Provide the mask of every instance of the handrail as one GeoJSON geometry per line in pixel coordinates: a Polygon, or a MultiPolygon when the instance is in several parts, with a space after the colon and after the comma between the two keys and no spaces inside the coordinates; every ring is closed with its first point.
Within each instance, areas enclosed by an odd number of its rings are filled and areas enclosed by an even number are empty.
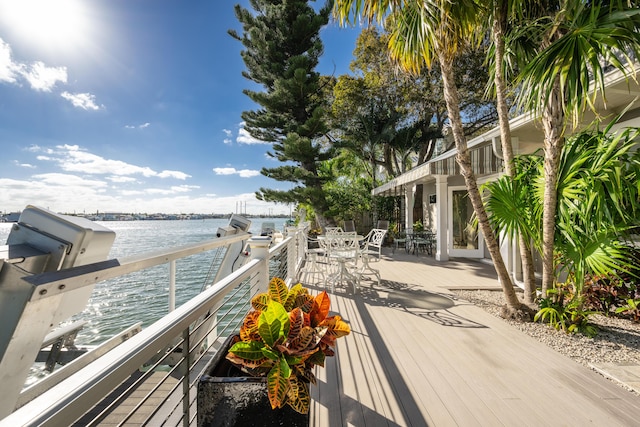
{"type": "MultiPolygon", "coordinates": [[[[259,282],[272,277],[271,270],[279,266],[278,274],[284,274],[289,282],[295,277],[303,255],[299,250],[300,235],[306,234],[306,230],[299,229],[296,233],[285,238],[283,242],[270,249],[266,258],[252,260],[128,340],[0,421],[0,426],[54,426],[66,424],[81,417],[146,363],[160,355],[163,361],[171,351],[183,347],[191,350],[175,364],[173,375],[188,361],[188,370],[183,375],[182,399],[184,408],[175,408],[183,412],[178,423],[189,426],[194,417],[189,408],[195,398],[191,379],[198,372],[193,371],[203,354],[198,357],[199,343],[190,342],[203,319],[216,313],[229,293],[243,283],[251,283],[250,292],[255,294],[257,287],[266,288],[266,283],[259,282]]],[[[96,282],[153,266],[236,242],[248,236],[233,236],[203,243],[184,246],[174,250],[159,251],[149,256],[133,256],[119,263],[96,263],[93,269],[84,266],[53,273],[45,273],[24,278],[44,289],[56,288],[63,283],[71,288],[80,283],[96,282]]]]}
{"type": "Polygon", "coordinates": [[[73,376],[65,380],[4,419],[0,425],[14,426],[19,425],[48,426],[61,426],[60,420],[74,420],[82,416],[86,409],[96,404],[95,396],[105,396],[116,386],[126,379],[129,375],[170,344],[173,338],[179,335],[200,317],[223,298],[225,294],[243,279],[247,277],[258,268],[259,261],[255,260],[192,299],[111,351],[73,376]]]}

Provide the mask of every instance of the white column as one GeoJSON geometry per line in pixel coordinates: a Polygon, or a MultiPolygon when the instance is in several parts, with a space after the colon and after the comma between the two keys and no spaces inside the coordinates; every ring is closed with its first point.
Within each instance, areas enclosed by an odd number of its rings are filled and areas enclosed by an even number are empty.
{"type": "Polygon", "coordinates": [[[271,241],[271,237],[267,236],[254,236],[249,239],[248,243],[251,249],[251,259],[257,259],[262,260],[263,265],[261,267],[259,271],[257,293],[265,292],[268,291],[269,277],[269,268],[268,264],[269,256],[269,248],[271,241]]]}
{"type": "Polygon", "coordinates": [[[413,209],[415,198],[414,193],[415,195],[415,185],[405,186],[405,220],[407,229],[412,229],[414,220],[413,219],[413,209]]]}
{"type": "Polygon", "coordinates": [[[448,198],[448,194],[447,175],[436,175],[436,241],[436,251],[435,258],[439,261],[445,261],[449,260],[448,247],[448,226],[447,222],[448,198]]]}

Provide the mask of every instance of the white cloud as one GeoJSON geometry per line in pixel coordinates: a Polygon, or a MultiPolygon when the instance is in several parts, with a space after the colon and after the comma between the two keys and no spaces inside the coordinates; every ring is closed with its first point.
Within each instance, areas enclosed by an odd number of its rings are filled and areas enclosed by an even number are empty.
{"type": "Polygon", "coordinates": [[[145,122],[145,123],[138,125],[125,125],[124,127],[127,129],[143,129],[148,127],[152,124],[149,122],[145,122]]]}
{"type": "Polygon", "coordinates": [[[13,61],[11,57],[12,55],[11,47],[0,38],[0,82],[15,83],[17,82],[17,76],[19,68],[13,61]]]}
{"type": "Polygon", "coordinates": [[[136,178],[123,176],[113,176],[105,178],[114,183],[118,183],[137,182],[136,178]]]}
{"type": "Polygon", "coordinates": [[[223,132],[228,136],[226,137],[231,137],[232,135],[232,131],[228,129],[223,129],[223,132]]]}
{"type": "Polygon", "coordinates": [[[33,175],[32,178],[39,180],[44,183],[59,186],[76,186],[89,187],[94,189],[104,187],[108,186],[104,181],[92,180],[88,180],[75,175],[58,173],[48,173],[42,174],[33,175]]]}
{"type": "Polygon", "coordinates": [[[37,61],[30,66],[21,66],[20,71],[23,76],[30,84],[32,89],[39,91],[50,92],[58,82],[65,83],[67,82],[67,74],[66,67],[47,67],[42,61],[37,61]]]}
{"type": "Polygon", "coordinates": [[[96,104],[95,100],[95,96],[89,93],[79,93],[73,94],[65,91],[60,94],[63,98],[71,102],[74,107],[81,108],[85,110],[98,110],[105,107],[96,104]]]}
{"type": "MultiPolygon", "coordinates": [[[[108,175],[111,182],[116,182],[117,177],[136,175],[141,175],[145,177],[172,178],[182,180],[192,177],[184,172],[166,170],[159,173],[149,167],[135,165],[118,160],[106,159],[102,157],[91,153],[77,145],[66,145],[56,146],[49,156],[39,155],[36,158],[41,161],[48,161],[57,163],[64,172],[73,172],[94,175],[108,175]]],[[[49,149],[39,148],[39,150],[49,152],[49,149]]],[[[32,148],[31,151],[37,152],[37,148],[32,148]]]]}
{"type": "Polygon", "coordinates": [[[258,144],[271,144],[268,142],[262,141],[252,137],[245,128],[246,122],[241,122],[239,126],[238,135],[235,141],[240,144],[247,144],[251,145],[258,144]]]}
{"type": "Polygon", "coordinates": [[[248,178],[260,175],[260,171],[247,169],[238,170],[232,167],[227,167],[225,168],[213,168],[213,172],[217,175],[232,175],[236,174],[243,178],[248,178]]]}
{"type": "Polygon", "coordinates": [[[36,61],[31,64],[17,62],[13,60],[11,47],[0,38],[0,81],[13,84],[20,84],[20,80],[24,79],[29,83],[32,89],[39,91],[50,92],[58,82],[67,83],[67,71],[66,67],[51,67],[47,66],[41,61],[36,61]]]}
{"type": "Polygon", "coordinates": [[[34,169],[37,166],[27,163],[22,163],[17,160],[14,160],[14,164],[21,167],[34,169]]]}
{"type": "MultiPolygon", "coordinates": [[[[58,83],[66,84],[68,79],[67,68],[63,66],[54,67],[48,66],[42,61],[35,61],[30,64],[16,61],[12,57],[12,48],[0,37],[0,82],[4,82],[19,85],[26,81],[34,91],[51,92],[58,83]]],[[[97,110],[105,107],[96,103],[95,96],[89,93],[79,93],[73,94],[67,91],[63,91],[60,95],[69,101],[76,107],[88,110],[97,110]]]]}
{"type": "Polygon", "coordinates": [[[177,171],[165,170],[156,175],[161,178],[173,178],[181,180],[184,180],[191,177],[191,175],[189,175],[183,172],[177,171]]]}

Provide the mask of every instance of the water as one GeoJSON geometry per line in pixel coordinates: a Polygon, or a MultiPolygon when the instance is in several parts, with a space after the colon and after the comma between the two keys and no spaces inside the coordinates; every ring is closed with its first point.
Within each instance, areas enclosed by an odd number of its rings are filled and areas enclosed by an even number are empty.
{"type": "MultiPolygon", "coordinates": [[[[168,313],[169,266],[166,264],[99,283],[95,287],[85,310],[71,319],[88,321],[76,339],[77,346],[95,345],[105,341],[117,333],[138,322],[142,322],[143,328],[168,313]]],[[[205,219],[207,220],[161,221],[111,221],[98,223],[116,232],[116,238],[108,258],[121,258],[153,251],[205,241],[215,237],[215,233],[219,227],[228,225],[228,219],[205,219]]],[[[176,306],[179,306],[198,294],[207,280],[213,279],[210,270],[216,250],[190,257],[176,262],[176,306]]],[[[250,231],[255,234],[259,233],[263,221],[274,222],[277,230],[283,230],[285,219],[275,219],[252,219],[250,231]]],[[[0,244],[4,244],[12,226],[10,223],[0,223],[0,244]]]]}

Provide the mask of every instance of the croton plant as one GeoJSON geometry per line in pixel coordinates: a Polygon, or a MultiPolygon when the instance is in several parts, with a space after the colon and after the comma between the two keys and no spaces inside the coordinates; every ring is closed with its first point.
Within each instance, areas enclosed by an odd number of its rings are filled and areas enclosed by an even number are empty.
{"type": "Polygon", "coordinates": [[[274,278],[270,281],[268,292],[256,295],[251,301],[252,309],[245,317],[237,340],[228,351],[227,359],[250,375],[267,377],[268,396],[273,409],[282,407],[287,404],[300,413],[307,413],[310,405],[309,384],[316,384],[316,379],[313,371],[316,365],[324,367],[325,357],[334,355],[335,339],[350,334],[350,326],[338,315],[329,316],[330,306],[329,295],[324,291],[313,297],[300,283],[289,289],[281,278],[274,278]]]}

